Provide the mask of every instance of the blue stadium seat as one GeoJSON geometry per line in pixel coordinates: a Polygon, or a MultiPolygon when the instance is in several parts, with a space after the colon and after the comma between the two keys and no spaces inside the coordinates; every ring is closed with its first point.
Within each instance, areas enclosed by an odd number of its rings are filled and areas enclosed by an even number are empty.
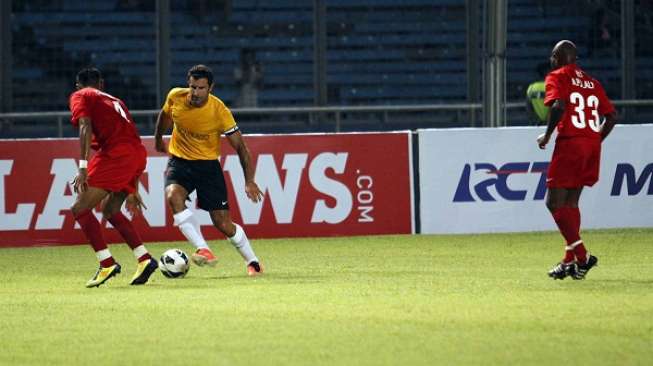
{"type": "Polygon", "coordinates": [[[260,101],[279,103],[279,105],[290,105],[298,103],[307,102],[312,103],[314,96],[314,91],[312,87],[307,88],[285,89],[270,89],[262,90],[259,94],[260,101]]]}
{"type": "Polygon", "coordinates": [[[445,6],[465,6],[465,0],[376,0],[372,1],[368,0],[327,0],[325,4],[329,7],[343,7],[347,8],[356,7],[391,7],[395,8],[410,7],[445,6]]]}

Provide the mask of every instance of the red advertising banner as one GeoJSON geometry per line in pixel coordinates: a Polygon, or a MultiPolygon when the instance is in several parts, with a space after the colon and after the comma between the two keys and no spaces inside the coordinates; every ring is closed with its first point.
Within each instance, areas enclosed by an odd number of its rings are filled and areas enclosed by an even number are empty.
{"type": "MultiPolygon", "coordinates": [[[[330,236],[413,233],[411,140],[409,132],[394,133],[328,134],[246,136],[256,170],[255,180],[265,195],[263,201],[255,204],[248,200],[244,191],[244,179],[238,157],[224,140],[221,160],[229,192],[229,203],[234,221],[242,224],[250,238],[330,236]]],[[[74,221],[69,209],[75,199],[70,184],[76,173],[79,148],[78,139],[41,139],[37,140],[0,140],[0,247],[74,244],[87,243],[86,239],[74,221]]],[[[147,168],[140,181],[139,190],[148,209],[132,220],[146,242],[185,240],[175,226],[164,196],[164,173],[168,157],[154,151],[152,138],[143,138],[148,154],[147,168]]],[[[212,225],[207,213],[198,209],[196,213],[204,234],[209,240],[223,237],[212,225]]],[[[104,221],[106,238],[110,242],[123,242],[122,238],[104,221]]],[[[188,207],[195,208],[194,193],[188,207]]]]}

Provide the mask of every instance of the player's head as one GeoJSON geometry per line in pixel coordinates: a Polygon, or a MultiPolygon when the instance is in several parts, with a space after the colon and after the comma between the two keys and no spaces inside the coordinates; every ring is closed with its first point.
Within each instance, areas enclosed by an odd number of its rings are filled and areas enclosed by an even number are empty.
{"type": "Polygon", "coordinates": [[[556,69],[564,66],[570,64],[575,64],[577,57],[577,51],[576,47],[574,43],[568,40],[562,40],[556,44],[552,51],[550,59],[552,69],[556,69]]]}
{"type": "Polygon", "coordinates": [[[92,87],[98,89],[103,89],[104,83],[101,72],[97,68],[93,67],[86,67],[79,71],[76,77],[76,88],[81,89],[87,87],[92,87]]]}
{"type": "Polygon", "coordinates": [[[187,79],[190,91],[190,103],[194,106],[202,106],[206,101],[210,92],[212,91],[213,85],[213,72],[209,67],[200,64],[192,67],[188,70],[187,79]]]}

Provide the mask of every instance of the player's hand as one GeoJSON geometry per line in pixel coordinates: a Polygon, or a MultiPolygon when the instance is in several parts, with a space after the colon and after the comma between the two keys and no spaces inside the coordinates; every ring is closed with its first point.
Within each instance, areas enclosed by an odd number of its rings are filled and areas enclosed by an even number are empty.
{"type": "Polygon", "coordinates": [[[540,135],[539,135],[537,139],[537,143],[540,149],[545,149],[546,146],[550,139],[550,136],[548,136],[544,133],[540,135]]]}
{"type": "Polygon", "coordinates": [[[142,199],[138,191],[130,194],[126,197],[125,201],[125,205],[128,212],[133,216],[135,216],[141,213],[143,209],[147,209],[147,208],[142,199]]]}
{"type": "Polygon", "coordinates": [[[255,182],[251,181],[246,183],[245,190],[247,195],[250,200],[256,203],[260,202],[263,198],[263,194],[260,190],[258,186],[255,182]]]}
{"type": "Polygon", "coordinates": [[[155,137],[155,150],[159,152],[166,153],[167,153],[167,148],[165,143],[162,137],[155,137]]]}
{"type": "Polygon", "coordinates": [[[72,182],[74,190],[75,193],[80,194],[86,191],[88,187],[87,178],[88,171],[84,168],[85,169],[79,169],[78,173],[72,182]]]}

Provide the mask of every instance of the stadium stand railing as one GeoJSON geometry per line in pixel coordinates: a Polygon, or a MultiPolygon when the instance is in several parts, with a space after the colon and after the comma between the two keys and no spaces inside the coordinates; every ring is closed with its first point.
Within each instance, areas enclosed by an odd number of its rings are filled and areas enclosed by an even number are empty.
{"type": "MultiPolygon", "coordinates": [[[[344,106],[308,107],[280,107],[240,108],[231,110],[244,133],[290,133],[413,130],[420,128],[447,127],[483,127],[478,118],[482,108],[481,103],[449,103],[445,104],[344,106]]],[[[70,113],[66,111],[53,112],[0,113],[0,139],[17,138],[60,137],[73,137],[79,135],[69,122],[70,113]]],[[[154,125],[159,109],[154,110],[135,110],[131,111],[140,133],[144,136],[153,135],[154,125]]],[[[653,99],[646,100],[619,100],[613,102],[618,109],[631,108],[653,111],[653,99]]],[[[524,103],[512,102],[505,105],[509,113],[525,109],[524,103]]]]}
{"type": "MultiPolygon", "coordinates": [[[[326,0],[328,105],[345,106],[404,105],[467,103],[467,93],[465,0],[326,0]]],[[[72,78],[78,69],[89,64],[97,65],[105,72],[107,91],[120,97],[134,110],[158,109],[156,97],[156,40],[153,2],[112,0],[102,1],[60,0],[49,2],[26,0],[15,3],[12,25],[14,39],[13,104],[15,111],[45,111],[66,109],[68,94],[73,91],[72,78]]],[[[170,78],[173,86],[184,85],[187,69],[194,64],[206,63],[214,68],[216,76],[215,94],[232,107],[241,91],[235,75],[240,63],[240,50],[251,49],[262,66],[263,78],[258,95],[258,107],[308,107],[314,104],[313,71],[312,2],[239,0],[210,2],[171,2],[170,78]],[[214,4],[205,9],[196,4],[214,4]]],[[[547,60],[552,44],[563,37],[579,40],[582,67],[603,81],[612,99],[621,97],[621,72],[619,59],[610,55],[587,56],[588,29],[591,25],[591,9],[602,1],[561,1],[510,0],[508,8],[507,67],[507,101],[523,102],[526,88],[537,76],[535,70],[538,63],[547,60]]],[[[637,14],[636,98],[653,99],[653,52],[648,46],[653,38],[652,16],[640,9],[637,14]]],[[[429,120],[435,126],[467,125],[470,119],[467,113],[447,111],[395,117],[409,123],[429,120]]],[[[508,124],[528,124],[522,108],[511,108],[508,124]]],[[[650,122],[653,118],[650,108],[639,107],[632,122],[650,122]]],[[[350,118],[372,128],[379,120],[376,115],[359,114],[350,118]]],[[[275,115],[274,125],[280,121],[291,125],[303,125],[303,117],[275,115]]],[[[265,118],[247,114],[243,119],[263,126],[265,118]]],[[[42,131],[35,124],[33,134],[38,135],[51,134],[42,131]]]]}

